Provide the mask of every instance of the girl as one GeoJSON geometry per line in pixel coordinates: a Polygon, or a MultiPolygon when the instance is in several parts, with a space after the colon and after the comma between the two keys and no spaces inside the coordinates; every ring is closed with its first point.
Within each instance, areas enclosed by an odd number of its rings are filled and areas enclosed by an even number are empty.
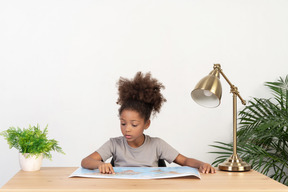
{"type": "Polygon", "coordinates": [[[160,112],[161,106],[166,100],[160,92],[160,90],[165,88],[157,79],[152,78],[150,73],[144,74],[138,72],[132,80],[121,78],[118,83],[118,91],[119,97],[117,102],[120,106],[119,110],[121,133],[122,131],[123,136],[110,139],[96,151],[82,160],[81,165],[83,168],[92,169],[99,169],[100,172],[105,174],[115,174],[111,163],[104,163],[108,158],[113,157],[114,163],[116,167],[158,167],[158,159],[163,159],[170,163],[174,162],[182,166],[188,166],[198,168],[201,173],[215,173],[215,169],[211,165],[195,159],[185,157],[160,138],[152,137],[143,134],[144,130],[148,129],[150,125],[150,116],[160,112]]]}

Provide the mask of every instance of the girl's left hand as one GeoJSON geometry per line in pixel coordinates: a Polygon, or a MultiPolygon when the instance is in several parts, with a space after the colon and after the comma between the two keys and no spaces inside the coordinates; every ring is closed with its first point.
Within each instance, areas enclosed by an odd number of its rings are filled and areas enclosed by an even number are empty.
{"type": "Polygon", "coordinates": [[[199,172],[207,174],[205,173],[216,173],[216,171],[211,165],[207,163],[202,163],[204,164],[201,164],[199,168],[199,172]]]}

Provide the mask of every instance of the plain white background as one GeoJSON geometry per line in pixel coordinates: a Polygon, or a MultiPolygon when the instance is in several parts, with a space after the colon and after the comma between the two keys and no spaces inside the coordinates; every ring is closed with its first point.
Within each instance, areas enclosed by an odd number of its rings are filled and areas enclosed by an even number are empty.
{"type": "MultiPolygon", "coordinates": [[[[43,166],[80,166],[81,159],[94,151],[110,138],[121,135],[119,127],[116,83],[120,77],[133,78],[137,71],[150,72],[167,87],[163,92],[167,100],[160,113],[152,119],[152,124],[146,134],[161,137],[183,154],[212,164],[216,156],[208,153],[214,150],[210,145],[215,141],[232,142],[232,98],[228,84],[222,79],[223,94],[221,106],[214,109],[203,108],[195,103],[190,97],[190,93],[198,81],[212,70],[214,63],[220,63],[225,74],[238,88],[243,98],[248,100],[254,97],[271,97],[270,91],[262,84],[267,81],[275,81],[281,76],[286,76],[288,69],[288,0],[131,0],[80,0],[75,1],[65,0],[36,1],[2,0],[0,6],[0,131],[5,130],[12,126],[24,128],[38,123],[43,129],[48,123],[49,137],[58,140],[66,155],[53,153],[53,161],[44,160],[43,166]]],[[[4,184],[20,169],[17,150],[9,148],[2,136],[0,140],[0,187],[4,184]]],[[[239,100],[238,110],[244,109],[239,100]]]]}

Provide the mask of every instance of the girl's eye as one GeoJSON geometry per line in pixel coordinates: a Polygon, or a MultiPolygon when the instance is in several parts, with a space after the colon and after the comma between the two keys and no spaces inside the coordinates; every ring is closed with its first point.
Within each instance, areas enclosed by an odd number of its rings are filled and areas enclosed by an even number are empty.
{"type": "Polygon", "coordinates": [[[137,127],[139,125],[132,125],[133,127],[137,127]]]}
{"type": "Polygon", "coordinates": [[[125,123],[121,123],[122,127],[123,126],[127,125],[125,123]]]}

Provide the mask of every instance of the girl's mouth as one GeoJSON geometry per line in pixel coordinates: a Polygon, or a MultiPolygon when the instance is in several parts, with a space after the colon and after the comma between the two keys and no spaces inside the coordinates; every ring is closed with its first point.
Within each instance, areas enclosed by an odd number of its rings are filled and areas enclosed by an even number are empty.
{"type": "Polygon", "coordinates": [[[125,135],[126,140],[127,139],[131,139],[133,137],[130,135],[125,135]]]}

